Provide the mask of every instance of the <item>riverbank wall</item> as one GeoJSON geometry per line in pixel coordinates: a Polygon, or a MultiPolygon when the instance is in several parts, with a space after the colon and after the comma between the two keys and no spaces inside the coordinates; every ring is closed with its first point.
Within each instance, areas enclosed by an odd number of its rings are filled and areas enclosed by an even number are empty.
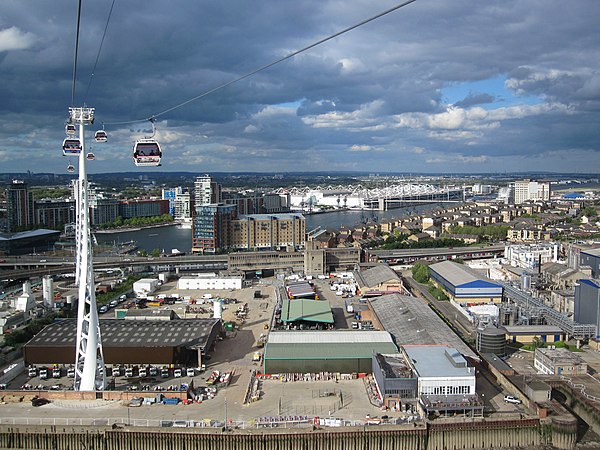
{"type": "MultiPolygon", "coordinates": [[[[351,450],[457,450],[477,448],[529,448],[552,445],[552,424],[535,419],[517,420],[490,420],[452,421],[422,425],[382,426],[370,426],[349,428],[319,429],[267,429],[235,430],[195,428],[168,429],[161,428],[103,427],[23,426],[0,426],[0,449],[49,449],[127,450],[172,450],[197,449],[204,450],[306,450],[310,449],[351,450]]],[[[574,448],[560,445],[556,448],[574,448]]]]}

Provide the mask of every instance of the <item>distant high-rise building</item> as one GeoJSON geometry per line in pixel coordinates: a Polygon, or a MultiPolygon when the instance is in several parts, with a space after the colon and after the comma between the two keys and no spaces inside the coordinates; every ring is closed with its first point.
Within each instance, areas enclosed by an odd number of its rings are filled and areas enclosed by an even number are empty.
{"type": "Polygon", "coordinates": [[[205,204],[213,204],[222,202],[221,195],[221,186],[213,180],[210,175],[205,175],[196,178],[194,185],[195,194],[194,199],[197,206],[205,204]]]}
{"type": "Polygon", "coordinates": [[[169,200],[156,199],[158,200],[137,200],[123,201],[119,203],[119,215],[124,219],[139,217],[153,217],[168,214],[169,210],[169,200]]]}
{"type": "Polygon", "coordinates": [[[44,199],[34,201],[34,213],[35,223],[46,228],[57,229],[62,229],[67,224],[75,222],[75,201],[71,199],[44,199]]]}
{"type": "Polygon", "coordinates": [[[169,200],[169,214],[175,217],[175,200],[177,196],[183,193],[183,187],[175,187],[177,188],[162,189],[162,199],[169,200]]]}
{"type": "Polygon", "coordinates": [[[176,195],[174,202],[174,209],[173,216],[175,220],[182,221],[190,221],[192,216],[191,203],[191,196],[189,192],[183,192],[176,195]]]}
{"type": "Polygon", "coordinates": [[[192,231],[192,253],[216,253],[225,250],[230,247],[231,237],[231,223],[237,216],[237,210],[235,205],[228,205],[217,203],[210,203],[206,204],[196,205],[192,231]]]}
{"type": "Polygon", "coordinates": [[[7,216],[7,231],[12,232],[29,229],[34,226],[34,208],[33,193],[29,191],[26,182],[19,180],[13,180],[11,185],[6,190],[7,216]]]}
{"type": "Polygon", "coordinates": [[[532,181],[528,179],[523,180],[514,181],[514,200],[515,204],[520,204],[530,200],[538,200],[549,201],[550,199],[551,186],[549,181],[532,181]]]}

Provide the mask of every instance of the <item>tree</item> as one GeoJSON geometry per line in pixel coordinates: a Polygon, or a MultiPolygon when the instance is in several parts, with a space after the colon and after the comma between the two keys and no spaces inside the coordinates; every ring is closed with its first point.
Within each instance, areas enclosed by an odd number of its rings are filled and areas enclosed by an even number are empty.
{"type": "Polygon", "coordinates": [[[544,342],[537,336],[536,335],[533,339],[531,346],[532,349],[540,348],[545,346],[544,342]]]}
{"type": "Polygon", "coordinates": [[[159,257],[161,253],[160,249],[156,248],[155,248],[150,252],[151,256],[155,257],[159,257]]]}
{"type": "Polygon", "coordinates": [[[421,263],[417,263],[413,266],[412,271],[412,275],[414,280],[420,283],[426,283],[429,279],[429,267],[421,263]]]}

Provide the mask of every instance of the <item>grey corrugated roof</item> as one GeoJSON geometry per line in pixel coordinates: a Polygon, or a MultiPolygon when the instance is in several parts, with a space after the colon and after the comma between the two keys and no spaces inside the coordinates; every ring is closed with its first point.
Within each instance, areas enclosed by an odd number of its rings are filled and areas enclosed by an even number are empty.
{"type": "MultiPolygon", "coordinates": [[[[114,319],[103,319],[99,321],[103,347],[203,347],[207,342],[213,328],[219,321],[219,319],[193,319],[162,321],[129,321],[114,319]]],[[[76,346],[77,320],[73,319],[66,319],[51,324],[46,327],[26,344],[27,346],[50,347],[72,347],[76,346]]]]}
{"type": "Polygon", "coordinates": [[[562,334],[564,333],[561,328],[556,326],[550,325],[520,325],[518,326],[504,326],[508,334],[537,334],[541,333],[546,334],[562,334]]]}
{"type": "Polygon", "coordinates": [[[353,272],[356,282],[362,287],[375,287],[390,280],[400,280],[399,276],[387,264],[377,264],[379,265],[366,270],[353,272]]]}
{"type": "Polygon", "coordinates": [[[278,344],[311,344],[316,342],[320,343],[339,344],[344,343],[353,344],[379,342],[393,342],[392,338],[387,331],[274,331],[269,334],[268,342],[278,344]]]}
{"type": "Polygon", "coordinates": [[[369,300],[371,306],[385,330],[392,334],[397,345],[418,344],[446,344],[455,348],[464,355],[476,359],[480,359],[444,322],[424,301],[414,297],[397,294],[390,294],[369,300]]]}
{"type": "Polygon", "coordinates": [[[140,309],[132,308],[126,310],[126,316],[129,317],[177,317],[176,313],[171,309],[156,309],[152,308],[140,309]]]}
{"type": "Polygon", "coordinates": [[[430,270],[434,271],[451,283],[456,287],[464,284],[483,279],[485,277],[478,277],[465,269],[464,265],[459,264],[451,261],[444,261],[442,262],[436,263],[429,266],[430,270]]]}

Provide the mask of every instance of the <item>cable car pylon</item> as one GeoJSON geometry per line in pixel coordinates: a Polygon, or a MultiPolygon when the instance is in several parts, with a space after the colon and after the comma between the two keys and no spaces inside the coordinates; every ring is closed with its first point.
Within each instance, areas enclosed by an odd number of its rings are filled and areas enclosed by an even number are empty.
{"type": "Polygon", "coordinates": [[[70,116],[70,123],[79,125],[79,140],[81,147],[79,153],[79,171],[77,183],[76,206],[76,247],[77,251],[76,260],[76,279],[78,286],[78,305],[75,374],[74,389],[78,391],[93,391],[104,390],[106,385],[102,344],[95,293],[92,246],[89,215],[88,185],[86,164],[87,160],[85,150],[84,127],[93,123],[94,117],[94,109],[85,107],[79,108],[69,108],[70,116]]]}

